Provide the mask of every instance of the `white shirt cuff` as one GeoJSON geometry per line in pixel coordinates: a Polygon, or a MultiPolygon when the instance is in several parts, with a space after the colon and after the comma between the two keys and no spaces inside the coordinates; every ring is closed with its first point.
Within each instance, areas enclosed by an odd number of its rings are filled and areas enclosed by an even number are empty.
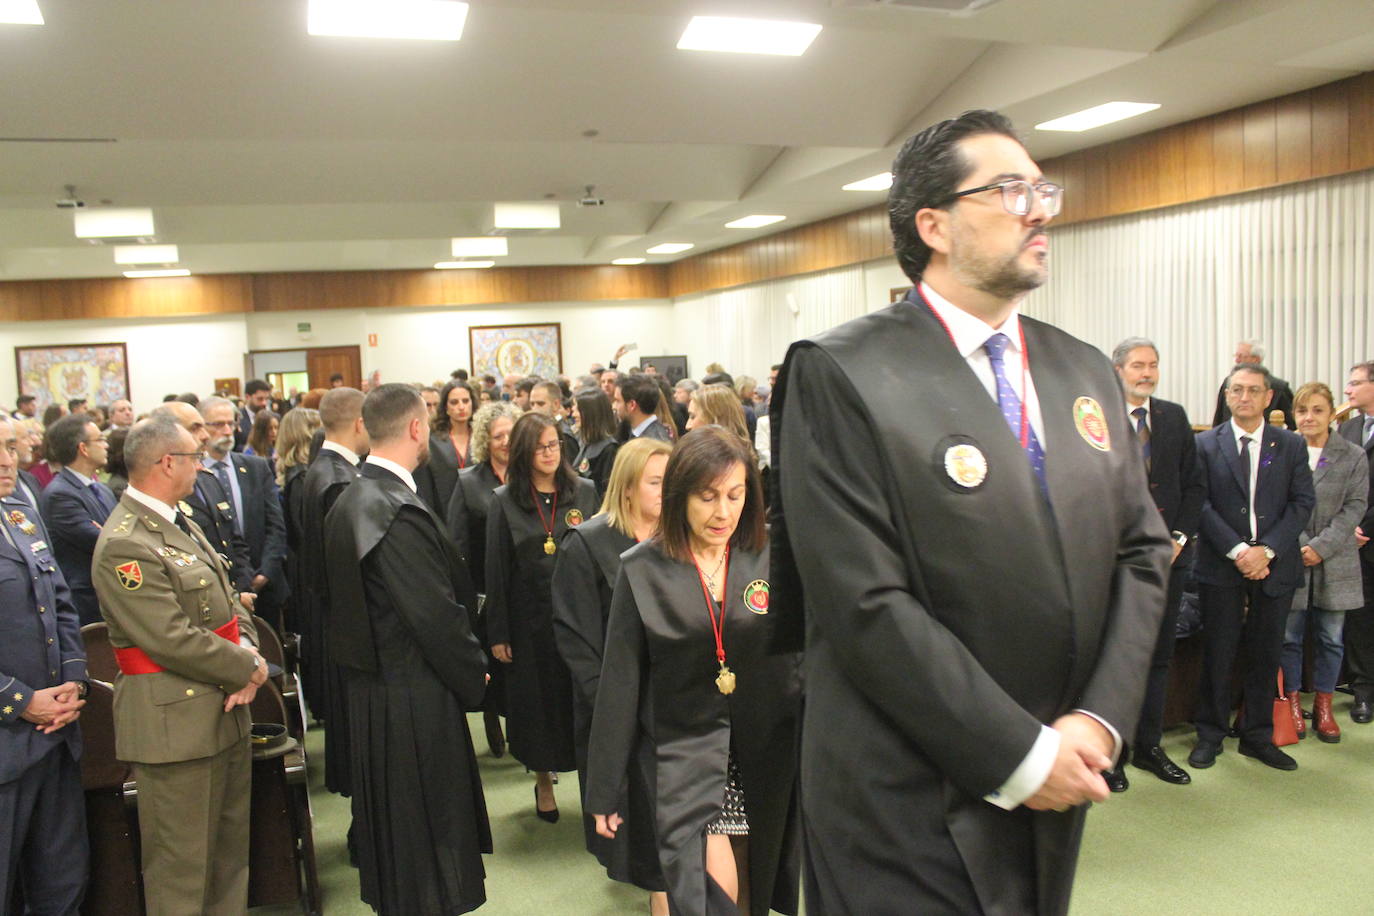
{"type": "Polygon", "coordinates": [[[1234,561],[1249,545],[1243,542],[1233,547],[1226,555],[1228,559],[1234,561]]]}
{"type": "Polygon", "coordinates": [[[1111,756],[1114,768],[1118,765],[1123,748],[1123,743],[1119,732],[1106,720],[1100,716],[1086,709],[1078,708],[1073,712],[1088,716],[1103,726],[1109,733],[1113,740],[1113,750],[1111,756]]]}
{"type": "Polygon", "coordinates": [[[983,797],[985,801],[1005,810],[1013,810],[1037,792],[1045,783],[1053,767],[1060,744],[1060,734],[1052,728],[1042,725],[1041,731],[1029,752],[1003,785],[983,797]]]}

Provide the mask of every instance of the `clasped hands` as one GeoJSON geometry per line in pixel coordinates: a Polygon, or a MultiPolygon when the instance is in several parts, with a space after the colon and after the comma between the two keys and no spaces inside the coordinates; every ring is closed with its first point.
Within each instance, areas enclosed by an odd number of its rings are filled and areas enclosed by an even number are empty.
{"type": "Polygon", "coordinates": [[[1055,761],[1045,782],[1036,793],[1024,802],[1025,806],[1034,810],[1062,811],[1089,801],[1102,802],[1109,797],[1109,789],[1100,772],[1111,768],[1115,743],[1109,731],[1098,720],[1082,713],[1068,713],[1057,720],[1050,726],[1061,734],[1055,761]]]}
{"type": "Polygon", "coordinates": [[[258,687],[268,679],[268,672],[265,660],[259,655],[257,659],[258,664],[251,676],[248,684],[234,693],[227,696],[224,705],[224,711],[227,713],[237,706],[250,704],[255,697],[258,687]]]}
{"type": "Polygon", "coordinates": [[[1262,546],[1252,545],[1246,547],[1234,560],[1236,567],[1246,579],[1261,580],[1268,577],[1270,561],[1262,546]]]}
{"type": "Polygon", "coordinates": [[[60,685],[36,690],[31,696],[29,704],[21,715],[23,719],[34,724],[37,730],[45,734],[50,734],[59,730],[79,718],[80,712],[86,701],[80,698],[80,685],[74,681],[69,681],[60,685]]]}

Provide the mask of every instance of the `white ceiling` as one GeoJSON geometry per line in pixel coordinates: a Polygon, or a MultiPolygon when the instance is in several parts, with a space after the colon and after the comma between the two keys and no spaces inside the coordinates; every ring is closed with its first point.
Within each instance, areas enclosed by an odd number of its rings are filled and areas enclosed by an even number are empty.
{"type": "Polygon", "coordinates": [[[1048,157],[1374,69],[1374,3],[1345,0],[1150,0],[1125,5],[1091,0],[1005,0],[971,17],[957,18],[853,0],[475,0],[458,43],[320,38],[305,33],[305,0],[39,0],[46,26],[0,26],[0,138],[113,138],[114,143],[0,142],[0,279],[118,276],[110,250],[74,239],[70,212],[54,206],[70,183],[87,202],[154,208],[159,241],[180,245],[181,265],[200,273],[429,267],[449,257],[448,238],[489,233],[494,200],[562,201],[563,229],[511,240],[508,265],[603,263],[666,241],[694,242],[693,254],[879,202],[883,192],[843,192],[840,185],[886,170],[901,140],[920,127],[969,107],[998,107],[1025,129],[1032,155],[1048,157]],[[798,58],[683,52],[674,46],[689,17],[698,14],[800,19],[825,25],[809,52],[798,58]],[[1084,134],[1036,133],[1032,124],[1109,100],[1160,102],[1154,113],[1084,134]],[[751,213],[785,214],[789,221],[761,230],[728,230],[724,222],[751,213]],[[575,206],[587,183],[607,202],[601,209],[575,206]]]}

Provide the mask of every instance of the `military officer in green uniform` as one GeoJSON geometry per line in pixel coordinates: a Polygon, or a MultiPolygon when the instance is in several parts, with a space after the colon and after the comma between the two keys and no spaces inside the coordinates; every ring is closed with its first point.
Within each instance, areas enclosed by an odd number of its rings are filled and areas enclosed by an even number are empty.
{"type": "Polygon", "coordinates": [[[92,560],[93,579],[121,671],[115,686],[116,754],[133,765],[137,784],[145,896],[148,914],[241,914],[246,912],[251,764],[249,705],[268,668],[254,647],[257,631],[230,586],[224,563],[195,524],[184,519],[175,507],[192,489],[202,455],[192,435],[169,417],[153,417],[134,426],[124,445],[130,485],[102,531],[92,560]]]}

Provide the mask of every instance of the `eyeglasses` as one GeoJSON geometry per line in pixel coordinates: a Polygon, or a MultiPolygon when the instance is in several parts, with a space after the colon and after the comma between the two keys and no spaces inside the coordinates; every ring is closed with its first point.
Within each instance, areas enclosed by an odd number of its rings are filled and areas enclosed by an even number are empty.
{"type": "Polygon", "coordinates": [[[556,441],[546,444],[534,446],[534,452],[538,453],[551,454],[561,451],[561,443],[556,441]]]}
{"type": "Polygon", "coordinates": [[[1234,385],[1228,388],[1228,393],[1234,397],[1248,396],[1257,398],[1263,394],[1267,389],[1260,386],[1248,386],[1234,385]]]}
{"type": "Polygon", "coordinates": [[[103,435],[97,437],[84,440],[87,444],[108,443],[108,437],[103,435]]]}
{"type": "Polygon", "coordinates": [[[953,193],[945,203],[946,205],[960,198],[974,194],[1000,189],[1002,193],[1002,203],[1005,210],[1013,215],[1026,216],[1031,212],[1034,200],[1038,197],[1047,217],[1055,217],[1060,211],[1064,189],[1060,186],[1049,182],[1040,182],[1033,185],[1025,180],[1009,180],[953,193]]]}
{"type": "Polygon", "coordinates": [[[203,423],[206,428],[232,428],[235,423],[231,420],[224,420],[226,421],[207,422],[203,423]]]}
{"type": "Polygon", "coordinates": [[[192,452],[168,452],[165,454],[169,457],[187,457],[192,458],[198,461],[203,460],[206,455],[204,449],[192,452]]]}

